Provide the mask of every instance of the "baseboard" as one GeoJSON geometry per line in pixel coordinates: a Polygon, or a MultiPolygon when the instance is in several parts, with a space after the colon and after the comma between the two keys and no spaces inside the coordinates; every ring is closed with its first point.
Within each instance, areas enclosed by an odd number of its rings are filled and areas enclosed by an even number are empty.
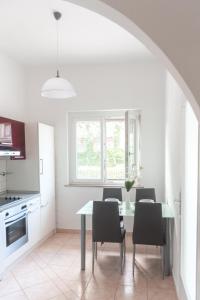
{"type": "MultiPolygon", "coordinates": [[[[80,234],[80,230],[78,229],[70,229],[60,228],[56,228],[56,233],[61,233],[76,234],[80,234]]],[[[86,230],[86,234],[87,233],[91,234],[93,232],[90,230],[86,230]]]]}

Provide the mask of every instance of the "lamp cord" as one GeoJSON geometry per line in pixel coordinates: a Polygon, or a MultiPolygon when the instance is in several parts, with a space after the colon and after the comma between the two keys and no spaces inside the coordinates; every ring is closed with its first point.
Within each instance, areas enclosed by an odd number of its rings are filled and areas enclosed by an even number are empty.
{"type": "Polygon", "coordinates": [[[57,41],[56,40],[57,52],[57,63],[56,61],[57,65],[57,72],[56,77],[60,77],[59,72],[59,30],[58,25],[59,27],[58,22],[58,20],[56,20],[56,24],[57,22],[56,27],[57,41]]]}

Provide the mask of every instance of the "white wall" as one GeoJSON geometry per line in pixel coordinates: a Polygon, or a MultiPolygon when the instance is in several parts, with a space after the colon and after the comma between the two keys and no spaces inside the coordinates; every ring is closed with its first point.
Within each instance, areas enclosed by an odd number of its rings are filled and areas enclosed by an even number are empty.
{"type": "MultiPolygon", "coordinates": [[[[25,70],[22,66],[12,59],[5,55],[0,52],[0,116],[5,117],[16,119],[22,121],[26,119],[25,108],[25,96],[26,92],[25,75],[25,70]]],[[[0,192],[6,191],[6,177],[9,178],[9,175],[4,177],[0,176],[0,192]]],[[[6,171],[6,161],[0,160],[0,172],[6,171]]]]}
{"type": "Polygon", "coordinates": [[[178,294],[180,299],[194,299],[195,290],[196,246],[196,234],[197,194],[197,171],[198,165],[197,161],[198,157],[198,125],[191,108],[181,90],[171,75],[167,74],[166,89],[166,130],[165,153],[165,190],[167,202],[171,204],[174,209],[175,214],[174,227],[173,260],[173,273],[176,284],[178,294]]]}
{"type": "Polygon", "coordinates": [[[25,120],[25,95],[26,91],[25,76],[25,69],[20,65],[12,59],[7,56],[0,53],[0,80],[1,84],[0,89],[0,115],[6,117],[13,118],[19,120],[25,120]]]}
{"type": "Polygon", "coordinates": [[[185,169],[184,176],[184,186],[182,199],[181,218],[181,275],[188,299],[189,300],[196,300],[196,272],[197,244],[197,202],[198,180],[198,122],[191,107],[187,102],[185,110],[185,146],[184,165],[185,169]]]}
{"type": "Polygon", "coordinates": [[[180,255],[176,255],[181,252],[180,239],[181,232],[180,205],[180,201],[182,186],[182,177],[181,173],[183,172],[182,164],[183,160],[184,150],[183,144],[182,137],[184,130],[184,109],[186,101],[185,97],[177,84],[168,72],[166,83],[166,115],[165,158],[165,196],[169,204],[174,208],[175,214],[174,230],[173,257],[173,273],[179,295],[181,293],[180,280],[180,255]]]}
{"type": "MultiPolygon", "coordinates": [[[[101,199],[102,188],[68,187],[64,187],[68,180],[67,147],[66,111],[102,110],[109,109],[139,108],[142,109],[142,163],[144,168],[143,173],[143,184],[146,186],[156,186],[158,200],[164,200],[164,112],[165,72],[161,66],[155,61],[141,61],[132,64],[82,65],[69,65],[62,68],[61,74],[72,82],[77,92],[77,97],[72,99],[64,100],[49,100],[40,97],[40,88],[44,81],[55,74],[55,67],[37,67],[29,69],[27,75],[27,82],[28,92],[27,96],[28,106],[28,117],[30,121],[40,121],[55,125],[56,143],[56,187],[57,209],[57,226],[60,228],[80,228],[80,222],[79,218],[75,213],[86,202],[91,199],[101,199]]],[[[132,224],[128,229],[132,230],[132,224]]]]}

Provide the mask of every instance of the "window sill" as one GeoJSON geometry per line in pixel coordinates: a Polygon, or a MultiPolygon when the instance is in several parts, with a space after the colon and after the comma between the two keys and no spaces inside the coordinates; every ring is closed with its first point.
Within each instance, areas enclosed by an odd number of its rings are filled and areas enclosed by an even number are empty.
{"type": "MultiPolygon", "coordinates": [[[[69,184],[65,184],[64,187],[96,187],[94,188],[99,187],[112,187],[125,188],[123,184],[100,184],[96,183],[98,184],[82,183],[71,183],[69,184]]],[[[135,188],[140,188],[138,187],[142,188],[143,186],[138,185],[138,186],[131,187],[134,189],[135,188]]]]}

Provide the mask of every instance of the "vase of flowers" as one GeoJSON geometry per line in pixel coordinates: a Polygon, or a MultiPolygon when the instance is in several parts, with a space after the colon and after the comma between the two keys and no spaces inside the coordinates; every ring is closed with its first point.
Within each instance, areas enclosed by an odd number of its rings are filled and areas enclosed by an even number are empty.
{"type": "Polygon", "coordinates": [[[131,180],[129,180],[129,179],[125,181],[126,197],[125,195],[126,203],[126,208],[129,209],[130,207],[130,199],[131,201],[130,197],[131,199],[130,194],[131,188],[132,188],[135,182],[135,179],[131,180]]]}

